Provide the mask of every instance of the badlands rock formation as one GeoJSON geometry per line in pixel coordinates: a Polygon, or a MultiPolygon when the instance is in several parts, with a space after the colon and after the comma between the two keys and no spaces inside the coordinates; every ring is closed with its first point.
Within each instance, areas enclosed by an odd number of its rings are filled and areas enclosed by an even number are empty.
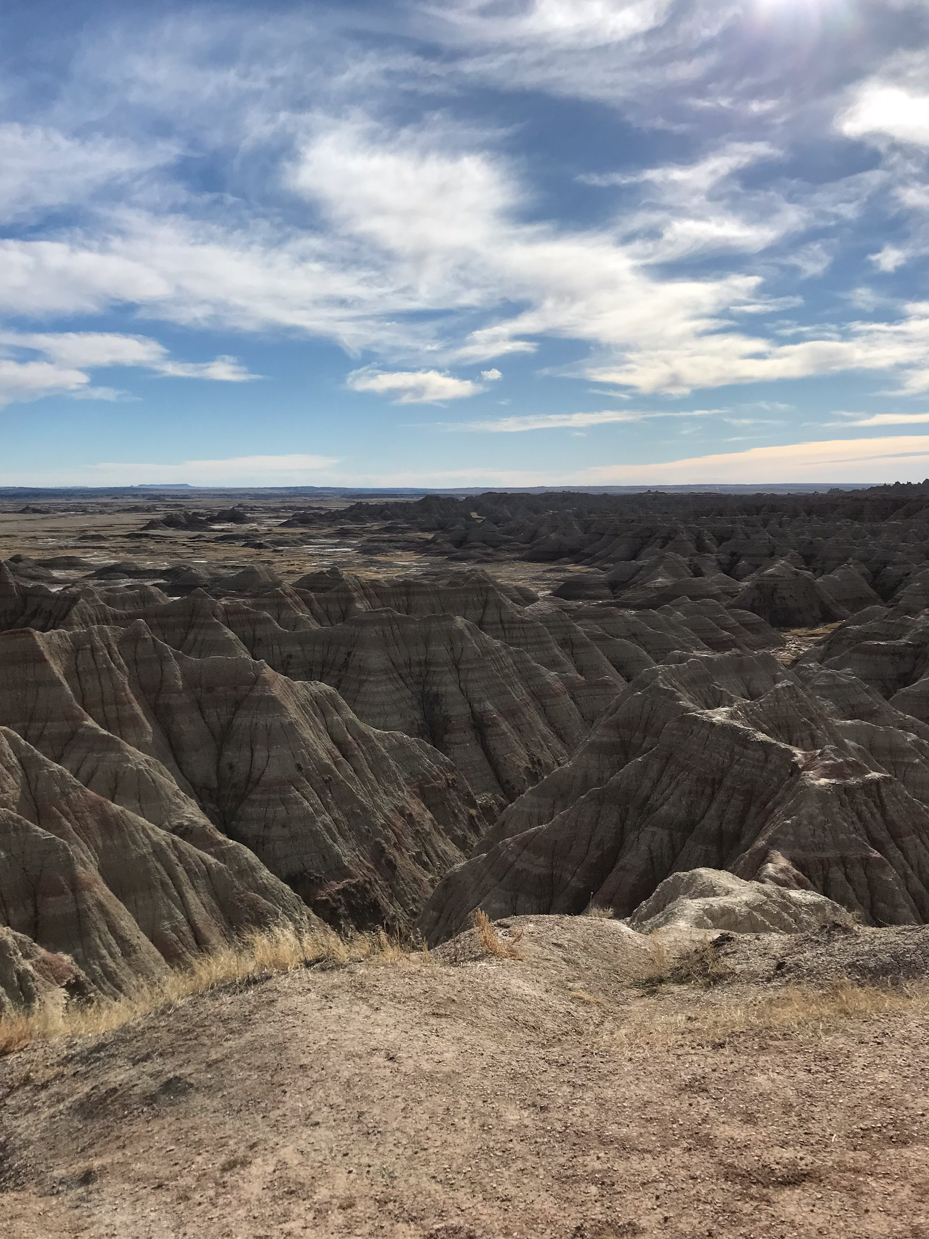
{"type": "MultiPolygon", "coordinates": [[[[331,568],[286,573],[261,559],[156,562],[126,557],[14,556],[0,567],[0,995],[21,1006],[51,988],[116,994],[255,928],[275,923],[415,927],[435,943],[461,930],[478,907],[492,915],[579,913],[592,906],[648,922],[684,915],[667,896],[690,870],[725,870],[710,893],[688,899],[689,915],[721,923],[737,904],[760,924],[803,924],[837,905],[877,926],[929,920],[929,485],[825,495],[492,495],[351,506],[339,512],[338,538],[358,529],[359,563],[380,544],[429,550],[409,571],[372,577],[331,568]],[[548,591],[494,578],[475,563],[558,563],[548,591]]],[[[243,529],[249,513],[226,505],[223,511],[181,513],[134,538],[202,537],[217,524],[243,529]]],[[[284,523],[292,532],[332,522],[333,513],[304,508],[284,523]]]]}
{"type": "Polygon", "coordinates": [[[836,924],[851,929],[855,922],[841,906],[810,890],[794,888],[785,889],[772,882],[745,881],[728,872],[703,868],[673,874],[661,882],[653,894],[637,907],[625,923],[640,933],[651,933],[665,928],[714,930],[742,933],[811,933],[836,924]]]}
{"type": "Polygon", "coordinates": [[[429,940],[437,941],[459,930],[478,906],[493,917],[530,912],[580,913],[592,903],[627,917],[671,873],[702,867],[726,869],[740,877],[815,890],[875,924],[919,922],[929,918],[929,755],[922,725],[886,704],[884,713],[863,685],[821,699],[794,673],[764,654],[704,655],[647,669],[629,683],[569,762],[510,805],[479,845],[476,855],[440,882],[421,921],[429,940]]]}

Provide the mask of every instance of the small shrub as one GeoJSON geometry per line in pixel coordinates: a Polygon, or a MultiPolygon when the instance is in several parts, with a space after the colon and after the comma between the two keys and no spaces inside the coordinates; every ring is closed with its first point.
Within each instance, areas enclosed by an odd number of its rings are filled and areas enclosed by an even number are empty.
{"type": "Polygon", "coordinates": [[[584,911],[582,915],[589,918],[602,919],[616,919],[614,911],[612,907],[608,905],[598,904],[591,902],[584,911]]]}

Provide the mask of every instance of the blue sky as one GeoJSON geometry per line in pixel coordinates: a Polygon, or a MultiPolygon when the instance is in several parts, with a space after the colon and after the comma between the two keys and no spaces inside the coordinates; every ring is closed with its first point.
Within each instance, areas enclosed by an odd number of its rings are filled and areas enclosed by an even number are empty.
{"type": "Polygon", "coordinates": [[[412,486],[903,480],[929,477],[929,2],[925,0],[534,0],[223,4],[5,1],[0,14],[0,485],[147,483],[412,486]]]}

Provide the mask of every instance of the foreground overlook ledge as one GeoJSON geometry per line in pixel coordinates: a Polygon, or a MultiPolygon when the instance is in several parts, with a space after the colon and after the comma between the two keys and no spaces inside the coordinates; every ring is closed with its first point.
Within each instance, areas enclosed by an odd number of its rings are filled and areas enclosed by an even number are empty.
{"type": "Polygon", "coordinates": [[[869,959],[916,960],[925,975],[929,931],[920,928],[799,935],[745,935],[716,953],[724,975],[711,984],[654,979],[645,951],[624,945],[630,932],[616,922],[556,916],[512,919],[497,931],[519,944],[522,960],[489,959],[467,942],[398,964],[370,962],[339,971],[303,971],[196,998],[101,1037],[34,1047],[0,1061],[2,1144],[0,1195],[6,1232],[19,1239],[130,1236],[134,1239],[249,1239],[282,1235],[466,1239],[550,1239],[723,1236],[782,1239],[799,1234],[865,1239],[921,1235],[929,1217],[924,1188],[929,1128],[926,997],[895,1000],[887,991],[810,989],[809,977],[835,983],[869,959]]]}

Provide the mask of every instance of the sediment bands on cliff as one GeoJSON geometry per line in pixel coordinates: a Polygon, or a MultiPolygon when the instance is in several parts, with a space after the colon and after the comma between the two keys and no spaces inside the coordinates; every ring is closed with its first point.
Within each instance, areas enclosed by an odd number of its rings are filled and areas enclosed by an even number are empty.
{"type": "Polygon", "coordinates": [[[627,917],[671,875],[708,867],[765,885],[817,893],[876,924],[929,921],[929,576],[921,495],[811,497],[696,504],[690,513],[635,496],[628,510],[554,496],[494,496],[475,499],[465,520],[457,501],[399,505],[380,518],[437,531],[451,546],[462,518],[472,542],[500,558],[530,557],[559,538],[566,580],[544,596],[473,567],[421,563],[408,573],[375,579],[328,569],[284,579],[268,565],[147,565],[13,558],[0,568],[0,990],[17,1003],[55,984],[78,993],[119,993],[240,934],[277,923],[420,928],[431,942],[459,931],[473,913],[581,913],[593,903],[627,917]]]}

